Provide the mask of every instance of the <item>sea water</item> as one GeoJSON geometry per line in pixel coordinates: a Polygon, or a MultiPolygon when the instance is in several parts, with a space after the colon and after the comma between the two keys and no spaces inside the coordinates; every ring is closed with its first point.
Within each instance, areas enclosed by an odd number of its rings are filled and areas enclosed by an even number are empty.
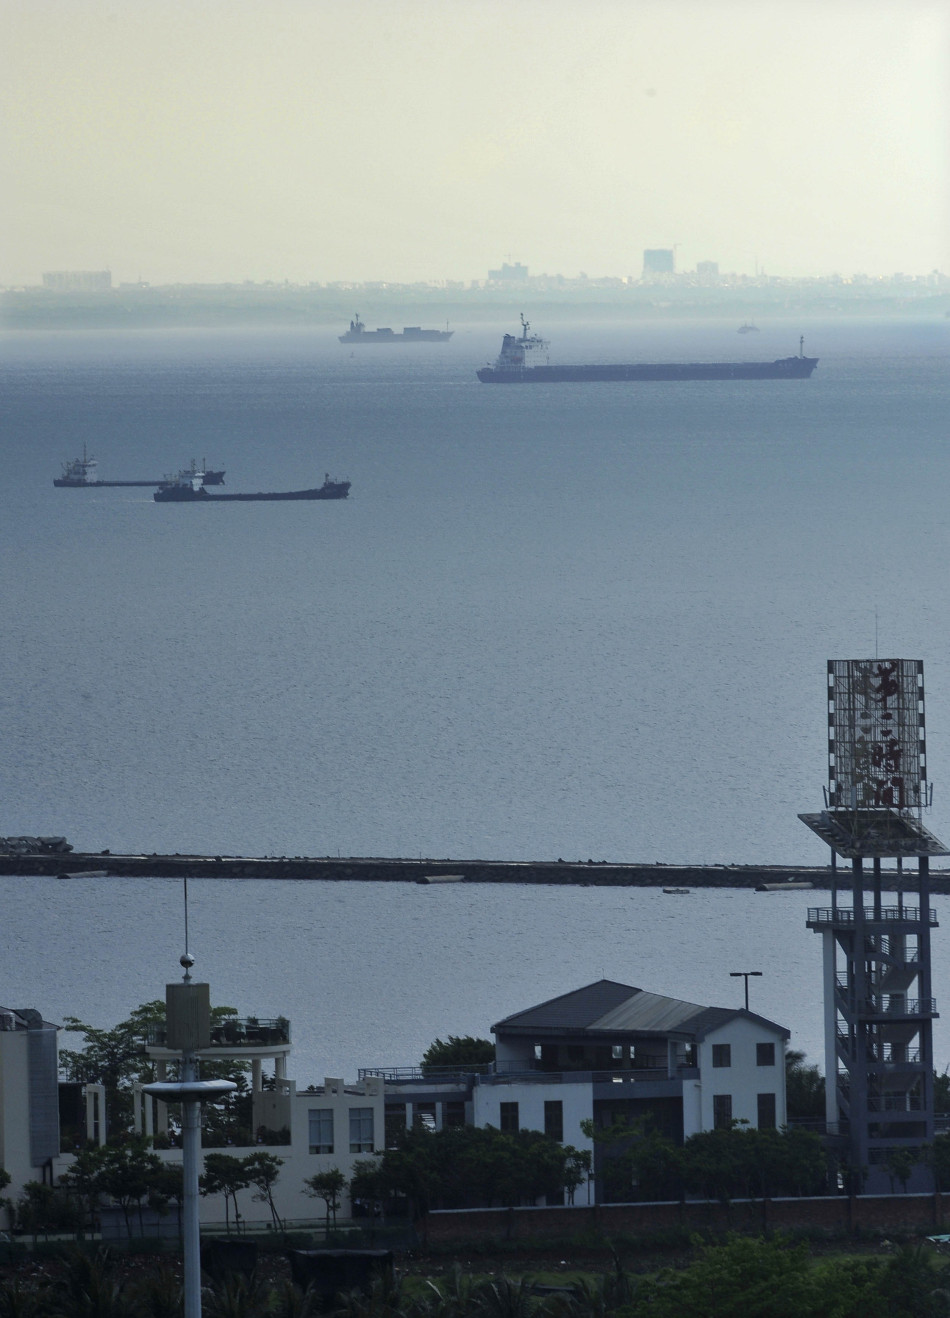
{"type": "MultiPolygon", "coordinates": [[[[552,361],[774,358],[797,351],[800,331],[820,364],[811,380],[502,388],[479,385],[474,369],[496,353],[503,326],[459,326],[450,344],[347,348],[327,329],[6,334],[2,339],[0,575],[3,833],[64,833],[79,850],[824,864],[827,852],[796,817],[821,806],[826,769],[825,659],[888,654],[925,659],[933,831],[950,838],[950,622],[946,605],[950,321],[765,321],[752,343],[726,321],[545,325],[552,361]],[[155,505],[148,489],[56,490],[51,478],[86,446],[104,479],[158,478],[196,458],[227,469],[227,490],[279,490],[321,484],[324,473],[353,481],[348,501],[291,504],[155,505]]],[[[676,996],[724,1002],[739,980],[715,989],[711,968],[748,969],[772,920],[788,938],[790,906],[733,899],[726,945],[696,956],[720,936],[719,893],[692,899],[610,893],[637,912],[659,901],[659,929],[623,925],[598,890],[526,889],[508,897],[437,899],[471,914],[432,933],[451,950],[447,969],[420,989],[436,951],[423,941],[437,903],[376,885],[264,885],[259,908],[280,910],[291,959],[271,927],[248,916],[248,886],[215,884],[205,955],[269,966],[276,990],[266,1004],[222,986],[244,1011],[292,1015],[282,984],[307,984],[315,958],[342,956],[351,969],[344,1039],[326,1023],[341,1016],[339,981],[314,986],[312,1061],[342,1066],[367,1017],[383,1017],[397,1064],[435,1033],[484,1032],[493,1019],[602,974],[676,996]],[[378,971],[396,947],[416,951],[395,980],[417,1034],[380,1007],[378,971]],[[332,952],[314,934],[342,901],[332,952]],[[538,951],[499,936],[523,920],[538,951]],[[472,1020],[476,982],[493,990],[472,1020]]],[[[25,965],[4,955],[0,999],[68,1012],[43,1000],[43,981],[65,973],[77,994],[95,948],[100,1025],[161,990],[161,982],[136,992],[116,971],[160,909],[175,913],[167,945],[179,950],[177,888],[109,883],[92,898],[66,897],[67,885],[17,881],[2,924],[6,954],[61,908],[71,916],[25,965]]],[[[800,933],[814,970],[783,963],[775,1018],[815,987],[819,939],[800,933]]]]}

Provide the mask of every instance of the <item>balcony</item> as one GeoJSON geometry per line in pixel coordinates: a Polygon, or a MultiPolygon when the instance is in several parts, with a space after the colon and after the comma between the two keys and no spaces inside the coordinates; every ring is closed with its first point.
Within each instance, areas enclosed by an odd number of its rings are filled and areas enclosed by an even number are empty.
{"type": "MultiPolygon", "coordinates": [[[[877,913],[872,905],[863,907],[863,918],[866,925],[897,922],[908,924],[919,924],[921,919],[921,913],[919,907],[903,905],[882,907],[877,913]]],[[[853,928],[855,921],[855,911],[851,908],[808,908],[806,923],[808,927],[816,929],[835,928],[853,928]]],[[[927,913],[927,921],[932,927],[937,927],[936,911],[931,907],[927,913]]]]}
{"type": "MultiPolygon", "coordinates": [[[[277,1047],[282,1053],[290,1047],[290,1021],[283,1017],[271,1019],[252,1017],[230,1017],[212,1026],[210,1048],[202,1052],[213,1051],[229,1056],[231,1050],[264,1050],[277,1047]]],[[[153,1026],[147,1031],[146,1044],[149,1049],[167,1050],[167,1031],[165,1026],[153,1026]]]]}

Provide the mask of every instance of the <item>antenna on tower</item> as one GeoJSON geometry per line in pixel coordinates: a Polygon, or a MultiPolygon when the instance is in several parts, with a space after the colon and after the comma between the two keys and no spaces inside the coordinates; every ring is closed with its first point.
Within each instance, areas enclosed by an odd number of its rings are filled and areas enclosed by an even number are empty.
{"type": "Polygon", "coordinates": [[[184,951],[179,961],[184,970],[184,982],[191,983],[190,969],[194,964],[195,959],[191,954],[189,948],[188,917],[188,891],[187,874],[183,878],[184,922],[184,951]]]}

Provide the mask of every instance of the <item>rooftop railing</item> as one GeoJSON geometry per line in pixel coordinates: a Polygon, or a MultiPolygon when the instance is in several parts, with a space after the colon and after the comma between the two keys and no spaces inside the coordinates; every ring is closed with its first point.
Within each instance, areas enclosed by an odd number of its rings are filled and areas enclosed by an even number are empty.
{"type": "MultiPolygon", "coordinates": [[[[915,906],[884,906],[877,912],[873,906],[864,906],[863,916],[866,923],[875,923],[895,921],[917,923],[920,919],[920,909],[915,906]]],[[[855,919],[855,911],[849,907],[808,908],[806,923],[819,925],[824,924],[853,924],[855,919]]],[[[928,923],[933,926],[937,925],[936,911],[929,907],[928,916],[928,923]]]]}
{"type": "MultiPolygon", "coordinates": [[[[239,1047],[261,1047],[269,1045],[290,1045],[290,1022],[285,1018],[252,1018],[229,1017],[212,1025],[210,1046],[214,1048],[239,1047]]],[[[167,1047],[167,1028],[163,1025],[149,1027],[146,1036],[147,1045],[157,1047],[167,1047]]]]}

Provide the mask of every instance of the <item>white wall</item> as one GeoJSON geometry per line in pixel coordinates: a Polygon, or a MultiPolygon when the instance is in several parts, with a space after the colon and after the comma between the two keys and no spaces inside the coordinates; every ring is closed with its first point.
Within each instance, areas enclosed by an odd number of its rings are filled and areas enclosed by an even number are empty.
{"type": "MultiPolygon", "coordinates": [[[[734,1120],[746,1121],[752,1129],[758,1126],[757,1094],[773,1092],[776,1096],[776,1127],[781,1128],[786,1123],[786,1104],[783,1036],[743,1016],[737,1016],[719,1029],[708,1034],[698,1045],[698,1058],[701,1086],[700,1129],[714,1129],[714,1094],[729,1094],[732,1099],[732,1116],[734,1120]],[[756,1045],[760,1042],[774,1044],[774,1066],[757,1066],[756,1045]],[[713,1067],[713,1045],[728,1044],[730,1048],[730,1067],[713,1067]]],[[[684,1133],[687,1137],[696,1131],[685,1129],[684,1133]]]]}
{"type": "Polygon", "coordinates": [[[28,1048],[28,1031],[24,1029],[0,1031],[0,1164],[11,1176],[11,1184],[4,1193],[4,1197],[18,1198],[25,1182],[38,1179],[40,1172],[32,1167],[30,1159],[30,1130],[28,1048]]]}

